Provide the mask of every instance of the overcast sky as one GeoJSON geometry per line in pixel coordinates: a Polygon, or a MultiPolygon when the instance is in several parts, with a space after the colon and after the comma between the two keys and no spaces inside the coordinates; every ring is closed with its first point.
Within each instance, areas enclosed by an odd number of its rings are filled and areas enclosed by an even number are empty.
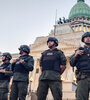
{"type": "MultiPolygon", "coordinates": [[[[72,6],[76,4],[77,0],[0,0],[0,50],[1,52],[5,52],[18,53],[18,47],[23,44],[27,44],[28,45],[34,43],[36,37],[41,36],[47,36],[49,32],[53,29],[53,25],[55,24],[55,20],[56,10],[57,8],[57,20],[60,16],[62,19],[63,15],[65,18],[68,18],[69,13],[72,7],[72,6]]],[[[90,6],[90,0],[86,0],[85,2],[90,6]]]]}

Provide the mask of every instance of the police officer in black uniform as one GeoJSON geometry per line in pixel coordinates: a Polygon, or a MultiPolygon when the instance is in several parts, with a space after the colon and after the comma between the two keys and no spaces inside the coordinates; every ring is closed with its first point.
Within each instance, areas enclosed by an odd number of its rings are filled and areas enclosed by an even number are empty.
{"type": "Polygon", "coordinates": [[[90,85],[90,32],[85,32],[82,36],[82,42],[86,43],[85,44],[84,47],[81,47],[75,51],[75,53],[71,56],[70,61],[70,63],[72,67],[76,66],[77,70],[76,69],[77,84],[76,96],[76,100],[88,100],[89,99],[90,85]]]}
{"type": "Polygon", "coordinates": [[[46,100],[46,97],[48,93],[48,92],[49,87],[51,91],[54,98],[54,100],[62,100],[62,83],[60,77],[60,76],[64,71],[66,67],[66,58],[63,52],[55,47],[59,46],[58,45],[58,40],[54,37],[49,37],[47,41],[47,46],[48,44],[49,49],[42,53],[41,59],[40,62],[40,67],[42,72],[39,79],[39,85],[37,91],[37,100],[46,100]]]}
{"type": "Polygon", "coordinates": [[[2,57],[2,61],[3,63],[0,67],[0,100],[8,100],[8,95],[9,87],[10,77],[12,74],[10,61],[12,58],[11,54],[7,52],[3,53],[2,57]]]}
{"type": "Polygon", "coordinates": [[[20,54],[21,56],[17,59],[12,62],[13,77],[13,82],[12,83],[10,96],[10,100],[25,100],[27,92],[28,85],[29,79],[29,71],[33,71],[34,62],[33,57],[29,55],[30,51],[30,48],[26,45],[21,45],[19,49],[20,50],[20,54]]]}

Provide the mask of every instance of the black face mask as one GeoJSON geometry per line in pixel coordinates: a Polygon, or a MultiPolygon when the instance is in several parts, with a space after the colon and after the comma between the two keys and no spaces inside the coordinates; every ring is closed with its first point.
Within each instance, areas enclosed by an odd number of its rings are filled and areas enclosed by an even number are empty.
{"type": "Polygon", "coordinates": [[[86,45],[90,45],[90,43],[87,43],[85,42],[86,45]]]}
{"type": "Polygon", "coordinates": [[[19,54],[21,54],[22,56],[23,51],[21,49],[19,54]]]}
{"type": "Polygon", "coordinates": [[[4,62],[9,59],[6,57],[4,58],[6,59],[2,59],[2,62],[4,62]]]}
{"type": "Polygon", "coordinates": [[[5,62],[6,60],[7,59],[3,59],[2,62],[5,62]]]}

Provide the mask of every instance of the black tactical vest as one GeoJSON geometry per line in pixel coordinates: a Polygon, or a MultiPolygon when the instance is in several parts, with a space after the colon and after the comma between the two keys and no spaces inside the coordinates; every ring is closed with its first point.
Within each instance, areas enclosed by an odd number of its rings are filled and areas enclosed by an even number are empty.
{"type": "Polygon", "coordinates": [[[84,70],[90,70],[90,48],[84,47],[83,50],[84,50],[84,54],[80,56],[79,55],[77,61],[76,65],[77,69],[81,71],[84,70]]]}
{"type": "MultiPolygon", "coordinates": [[[[5,73],[0,73],[0,80],[6,80],[10,81],[10,76],[5,75],[5,73]]],[[[0,68],[1,69],[5,69],[11,64],[9,63],[5,63],[1,65],[0,68]]]]}
{"type": "Polygon", "coordinates": [[[19,63],[19,60],[22,59],[24,60],[28,58],[30,56],[28,55],[23,55],[25,56],[20,56],[17,60],[14,66],[13,70],[14,74],[16,72],[25,73],[29,73],[29,71],[25,69],[21,63],[19,63]]]}
{"type": "Polygon", "coordinates": [[[42,71],[47,70],[52,70],[60,72],[60,66],[61,64],[60,55],[58,51],[60,50],[56,49],[53,49],[55,50],[50,51],[52,50],[48,50],[42,54],[43,58],[42,61],[42,71]]]}

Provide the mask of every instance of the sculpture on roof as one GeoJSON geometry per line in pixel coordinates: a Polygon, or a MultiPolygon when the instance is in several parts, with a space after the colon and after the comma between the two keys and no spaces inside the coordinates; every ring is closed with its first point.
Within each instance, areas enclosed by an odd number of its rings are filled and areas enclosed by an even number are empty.
{"type": "Polygon", "coordinates": [[[60,17],[59,20],[57,23],[59,24],[63,24],[62,19],[60,17]]]}

